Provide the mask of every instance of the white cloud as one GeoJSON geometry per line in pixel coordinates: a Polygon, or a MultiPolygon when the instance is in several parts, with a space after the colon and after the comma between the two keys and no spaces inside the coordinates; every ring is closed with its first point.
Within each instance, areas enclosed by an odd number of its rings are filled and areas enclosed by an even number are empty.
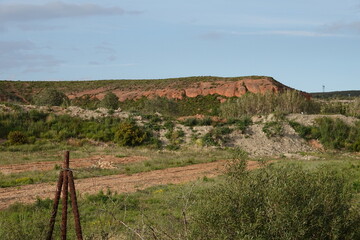
{"type": "Polygon", "coordinates": [[[234,35],[232,36],[261,36],[270,35],[268,36],[275,35],[284,36],[305,37],[343,37],[346,35],[343,35],[335,33],[323,32],[316,31],[294,30],[260,30],[258,31],[224,31],[210,32],[200,35],[201,40],[202,39],[209,40],[217,40],[222,38],[222,37],[234,35]]]}
{"type": "Polygon", "coordinates": [[[313,31],[292,30],[269,30],[271,31],[267,31],[247,32],[232,32],[232,34],[237,35],[278,35],[289,36],[308,37],[328,37],[341,36],[337,34],[324,33],[313,31]]]}
{"type": "Polygon", "coordinates": [[[59,1],[51,2],[41,5],[22,3],[4,4],[0,4],[0,23],[9,22],[19,22],[51,19],[64,18],[79,17],[101,15],[105,16],[114,15],[133,14],[137,14],[140,12],[130,11],[128,12],[121,8],[117,7],[103,7],[99,5],[90,3],[75,4],[71,3],[66,3],[59,1]]]}
{"type": "Polygon", "coordinates": [[[354,21],[352,22],[339,22],[331,24],[324,26],[323,30],[326,32],[336,33],[339,32],[351,32],[360,33],[360,21],[354,21]]]}
{"type": "Polygon", "coordinates": [[[8,71],[12,69],[17,69],[15,70],[24,72],[43,71],[52,71],[53,68],[58,66],[64,62],[57,59],[50,55],[46,54],[33,53],[33,51],[36,51],[40,49],[33,42],[27,41],[0,41],[0,56],[1,54],[0,63],[0,70],[4,71],[8,71]]]}
{"type": "Polygon", "coordinates": [[[56,30],[64,28],[65,27],[59,26],[48,26],[44,25],[26,24],[20,24],[16,26],[23,31],[47,31],[56,30]]]}

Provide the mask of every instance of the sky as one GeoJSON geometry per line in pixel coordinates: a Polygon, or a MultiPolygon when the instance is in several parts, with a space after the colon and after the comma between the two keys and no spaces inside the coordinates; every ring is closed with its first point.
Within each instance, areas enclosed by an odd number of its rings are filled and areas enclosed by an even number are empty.
{"type": "Polygon", "coordinates": [[[0,0],[0,80],[42,81],[119,79],[152,79],[194,76],[209,76],[230,77],[256,75],[273,77],[284,84],[297,89],[310,92],[322,92],[325,85],[325,91],[360,90],[360,0],[303,0],[299,1],[279,0],[120,0],[70,0],[54,1],[36,0],[28,1],[0,0]]]}

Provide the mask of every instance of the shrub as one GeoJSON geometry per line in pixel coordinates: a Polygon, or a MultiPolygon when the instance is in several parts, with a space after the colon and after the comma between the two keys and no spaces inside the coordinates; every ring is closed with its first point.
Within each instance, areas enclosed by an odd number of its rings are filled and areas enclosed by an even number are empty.
{"type": "Polygon", "coordinates": [[[186,118],[188,119],[184,119],[186,120],[182,122],[183,125],[191,127],[194,126],[198,125],[198,119],[194,118],[186,118]]]}
{"type": "Polygon", "coordinates": [[[239,118],[245,115],[249,115],[250,116],[260,114],[268,114],[276,112],[285,114],[292,113],[299,113],[304,112],[311,113],[318,112],[318,108],[316,103],[311,100],[306,99],[300,92],[294,91],[286,91],[282,93],[274,93],[258,94],[248,93],[238,98],[230,99],[220,105],[220,115],[225,118],[239,118]]]}
{"type": "Polygon", "coordinates": [[[283,126],[282,122],[277,121],[274,121],[270,122],[266,122],[264,125],[263,129],[262,129],[264,133],[265,133],[268,138],[280,136],[283,136],[284,133],[283,126]]]}
{"type": "Polygon", "coordinates": [[[246,129],[252,124],[252,121],[250,117],[246,116],[245,116],[241,118],[240,119],[237,124],[238,129],[243,133],[245,133],[246,129]]]}
{"type": "Polygon", "coordinates": [[[28,142],[27,136],[22,133],[23,132],[17,131],[11,131],[8,135],[8,140],[11,145],[24,144],[28,142]]]}
{"type": "Polygon", "coordinates": [[[214,128],[203,136],[201,142],[206,146],[221,146],[225,144],[228,140],[228,136],[226,136],[232,132],[232,129],[231,129],[227,127],[216,127],[214,128]]]}
{"type": "Polygon", "coordinates": [[[149,137],[147,132],[146,132],[134,123],[130,121],[125,121],[120,123],[115,134],[114,141],[120,145],[123,146],[135,146],[143,144],[149,137]]]}
{"type": "Polygon", "coordinates": [[[185,135],[184,131],[180,129],[175,131],[172,129],[167,132],[166,132],[165,136],[168,140],[169,139],[170,144],[166,147],[170,150],[176,150],[180,148],[180,144],[183,142],[183,138],[185,135]]]}
{"type": "Polygon", "coordinates": [[[107,108],[107,109],[111,109],[113,110],[118,109],[119,105],[119,99],[114,93],[110,92],[108,92],[104,97],[101,102],[101,106],[107,108]]]}
{"type": "Polygon", "coordinates": [[[354,195],[344,176],[340,172],[323,167],[310,171],[305,169],[299,165],[288,166],[266,166],[261,169],[250,172],[246,170],[246,162],[237,159],[231,167],[232,171],[227,176],[224,182],[215,187],[204,192],[196,208],[197,212],[194,217],[194,223],[191,239],[267,239],[271,240],[284,239],[360,239],[360,231],[358,227],[360,223],[359,207],[353,205],[354,195]]]}
{"type": "Polygon", "coordinates": [[[309,140],[313,138],[312,131],[313,128],[308,126],[301,125],[300,123],[293,121],[289,121],[289,125],[299,134],[299,136],[307,140],[309,140]]]}
{"type": "Polygon", "coordinates": [[[39,93],[40,94],[35,95],[34,102],[36,105],[47,106],[59,106],[69,101],[69,100],[65,94],[54,89],[44,89],[44,90],[39,93]]]}
{"type": "Polygon", "coordinates": [[[316,119],[316,124],[317,128],[314,132],[313,134],[316,135],[320,136],[320,140],[322,144],[326,147],[336,149],[340,149],[345,147],[350,131],[350,127],[343,122],[343,121],[339,119],[323,118],[318,118],[320,119],[316,119]]]}

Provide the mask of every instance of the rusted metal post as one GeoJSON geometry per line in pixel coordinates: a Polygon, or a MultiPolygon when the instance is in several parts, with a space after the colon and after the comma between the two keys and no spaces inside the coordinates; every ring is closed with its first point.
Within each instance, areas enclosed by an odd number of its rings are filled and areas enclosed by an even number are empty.
{"type": "Polygon", "coordinates": [[[62,213],[61,232],[61,238],[62,240],[66,240],[67,230],[67,210],[68,190],[68,181],[69,161],[69,151],[66,151],[65,153],[65,157],[63,167],[63,183],[62,202],[62,213]]]}
{"type": "Polygon", "coordinates": [[[53,231],[57,213],[60,197],[61,192],[63,183],[63,172],[61,171],[59,175],[59,177],[56,190],[53,206],[53,208],[50,220],[49,229],[46,239],[47,240],[51,240],[52,238],[53,231]]]}
{"type": "Polygon", "coordinates": [[[72,171],[70,170],[68,173],[68,177],[69,183],[70,193],[72,205],[73,214],[74,214],[75,227],[77,238],[79,240],[83,240],[82,233],[82,231],[80,221],[80,217],[77,202],[76,192],[75,187],[73,175],[72,171]]]}

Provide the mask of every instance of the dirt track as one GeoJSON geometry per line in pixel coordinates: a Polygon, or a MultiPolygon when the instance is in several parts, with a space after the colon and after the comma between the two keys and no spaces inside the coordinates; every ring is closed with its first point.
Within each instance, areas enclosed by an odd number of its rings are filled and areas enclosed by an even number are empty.
{"type": "MultiPolygon", "coordinates": [[[[98,192],[103,189],[109,189],[114,192],[122,193],[127,192],[132,192],[152,186],[164,184],[175,184],[192,181],[204,176],[211,177],[219,175],[224,169],[225,160],[216,162],[202,164],[198,164],[182,167],[174,168],[170,168],[162,170],[158,170],[130,175],[116,175],[83,179],[75,180],[76,189],[80,194],[89,193],[93,194],[98,192]]],[[[42,184],[35,184],[18,187],[4,188],[0,188],[0,209],[4,209],[17,202],[28,203],[33,203],[37,197],[44,198],[53,198],[56,187],[56,183],[44,183],[42,184]]],[[[249,162],[248,166],[250,169],[258,167],[258,162],[249,162]]]]}
{"type": "MultiPolygon", "coordinates": [[[[70,162],[72,168],[81,168],[86,167],[97,166],[104,164],[109,164],[107,165],[116,164],[127,164],[127,163],[143,161],[149,159],[146,157],[138,156],[124,157],[120,158],[108,155],[101,155],[99,156],[94,156],[86,158],[76,159],[71,159],[70,162]]],[[[62,166],[63,161],[50,161],[46,162],[40,162],[21,164],[15,164],[0,166],[0,172],[4,174],[8,174],[29,171],[48,171],[54,169],[55,165],[62,166]]]]}

